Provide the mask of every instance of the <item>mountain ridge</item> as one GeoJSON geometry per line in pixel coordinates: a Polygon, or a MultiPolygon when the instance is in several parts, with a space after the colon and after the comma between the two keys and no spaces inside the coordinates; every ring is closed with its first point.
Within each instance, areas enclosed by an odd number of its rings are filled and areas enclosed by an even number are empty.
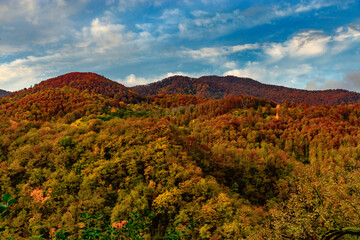
{"type": "Polygon", "coordinates": [[[11,92],[4,90],[0,89],[0,98],[3,97],[5,97],[11,94],[11,92]]]}
{"type": "Polygon", "coordinates": [[[287,101],[299,104],[304,102],[310,105],[319,105],[323,104],[334,105],[352,104],[360,102],[360,93],[353,92],[346,90],[339,89],[333,90],[307,90],[291,88],[276,85],[264,84],[252,79],[232,76],[226,76],[222,77],[218,76],[204,76],[197,78],[192,78],[185,76],[173,76],[157,82],[146,85],[140,85],[130,88],[144,97],[159,94],[187,94],[216,99],[222,98],[227,96],[246,95],[263,98],[279,103],[287,101]]]}
{"type": "MultiPolygon", "coordinates": [[[[134,102],[138,102],[147,97],[162,94],[173,95],[191,95],[202,98],[215,99],[223,98],[228,96],[249,95],[254,97],[265,98],[276,103],[291,102],[296,104],[305,103],[309,105],[319,105],[323,104],[334,105],[354,104],[360,102],[360,93],[340,89],[332,90],[307,90],[291,88],[269,84],[265,84],[249,78],[230,76],[204,76],[197,78],[193,78],[186,76],[172,76],[159,81],[145,85],[140,85],[132,87],[128,87],[97,74],[89,72],[71,72],[52,78],[43,81],[30,88],[10,93],[10,97],[18,99],[40,92],[46,89],[61,89],[65,87],[76,89],[82,92],[87,92],[93,94],[99,94],[107,98],[127,103],[134,102]]],[[[6,90],[5,97],[9,94],[6,90]]]]}

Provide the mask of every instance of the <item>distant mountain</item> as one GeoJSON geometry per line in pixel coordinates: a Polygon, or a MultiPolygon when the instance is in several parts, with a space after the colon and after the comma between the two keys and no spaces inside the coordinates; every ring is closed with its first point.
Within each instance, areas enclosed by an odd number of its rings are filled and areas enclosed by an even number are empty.
{"type": "Polygon", "coordinates": [[[330,105],[351,104],[360,102],[360,93],[352,92],[345,90],[334,90],[312,91],[296,89],[273,85],[264,84],[249,78],[241,78],[233,76],[227,76],[223,77],[215,76],[205,76],[198,78],[191,78],[183,76],[173,76],[157,82],[146,85],[132,87],[133,90],[143,96],[149,96],[159,94],[189,94],[208,98],[219,99],[227,96],[238,95],[248,95],[267,99],[279,103],[286,101],[297,103],[302,103],[304,102],[310,105],[315,105],[326,104],[330,105]]]}
{"type": "Polygon", "coordinates": [[[7,96],[11,94],[12,93],[5,90],[0,89],[0,98],[3,97],[7,96]]]}
{"type": "Polygon", "coordinates": [[[30,120],[41,120],[46,121],[63,117],[68,115],[66,122],[71,122],[85,115],[92,114],[100,114],[107,111],[110,111],[113,107],[118,108],[127,103],[139,102],[142,98],[132,90],[118,83],[101,76],[94,73],[82,73],[76,72],[70,73],[54,78],[43,81],[31,88],[15,92],[2,99],[0,106],[0,115],[13,116],[30,120]]]}

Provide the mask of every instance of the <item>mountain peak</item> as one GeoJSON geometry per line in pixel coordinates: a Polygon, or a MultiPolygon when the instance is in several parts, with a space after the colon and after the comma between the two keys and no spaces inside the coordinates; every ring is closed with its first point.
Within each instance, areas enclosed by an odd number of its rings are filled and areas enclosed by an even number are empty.
{"type": "Polygon", "coordinates": [[[21,94],[21,95],[34,93],[38,92],[44,89],[54,89],[66,87],[74,88],[84,92],[86,90],[92,93],[101,94],[106,97],[115,98],[123,100],[137,98],[138,94],[121,84],[106,78],[98,74],[90,72],[71,72],[52,78],[43,81],[31,88],[17,92],[21,94]]]}
{"type": "Polygon", "coordinates": [[[64,121],[71,122],[82,116],[90,113],[94,114],[98,114],[113,108],[118,108],[124,105],[124,103],[130,103],[137,102],[141,99],[138,94],[134,92],[130,89],[116,82],[110,80],[104,77],[94,73],[84,73],[76,72],[66,74],[43,81],[31,88],[12,93],[9,97],[2,99],[4,104],[0,105],[0,111],[6,112],[7,116],[12,116],[16,112],[18,117],[33,120],[45,120],[56,119],[66,117],[64,121]]]}
{"type": "Polygon", "coordinates": [[[112,97],[120,90],[126,89],[126,87],[119,83],[115,82],[95,73],[87,72],[71,72],[57,77],[46,80],[34,86],[34,89],[51,88],[61,88],[66,86],[74,88],[81,90],[88,90],[95,93],[105,94],[107,96],[112,97]]]}

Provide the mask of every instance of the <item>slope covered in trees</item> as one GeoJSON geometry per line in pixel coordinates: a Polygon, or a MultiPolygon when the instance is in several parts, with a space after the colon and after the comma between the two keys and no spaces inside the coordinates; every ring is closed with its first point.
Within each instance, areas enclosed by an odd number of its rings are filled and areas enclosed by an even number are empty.
{"type": "Polygon", "coordinates": [[[118,108],[127,104],[140,101],[141,99],[138,94],[120,84],[93,73],[70,73],[49,80],[43,81],[31,88],[15,92],[8,97],[0,99],[0,113],[4,115],[10,116],[16,119],[22,119],[47,121],[61,117],[67,116],[68,121],[72,121],[77,119],[86,114],[95,113],[99,114],[108,111],[115,107],[118,108]]]}
{"type": "Polygon", "coordinates": [[[311,91],[295,89],[272,85],[263,84],[254,80],[247,78],[242,78],[231,76],[222,77],[214,76],[206,76],[198,78],[192,78],[180,76],[173,76],[158,82],[146,85],[132,87],[133,90],[144,96],[148,96],[156,94],[189,94],[208,98],[219,99],[227,96],[246,95],[268,99],[275,102],[280,103],[287,101],[299,104],[304,102],[310,105],[317,105],[326,104],[330,105],[349,104],[360,102],[360,94],[343,90],[335,90],[311,91]]]}
{"type": "Polygon", "coordinates": [[[0,99],[0,194],[9,193],[18,201],[11,206],[11,213],[2,219],[0,227],[5,227],[0,239],[25,239],[40,235],[45,239],[53,239],[56,233],[63,230],[70,233],[71,238],[80,238],[88,225],[80,221],[83,216],[104,215],[93,227],[97,229],[105,224],[121,229],[133,215],[142,223],[143,239],[320,239],[322,235],[333,229],[352,229],[360,224],[360,104],[330,106],[326,105],[310,106],[306,104],[297,105],[286,102],[277,107],[275,103],[262,98],[247,96],[230,96],[219,99],[210,99],[193,95],[180,94],[174,95],[162,94],[126,102],[114,96],[72,87],[70,83],[64,86],[25,90],[0,99]]]}
{"type": "Polygon", "coordinates": [[[54,89],[66,87],[77,89],[81,91],[88,91],[89,93],[100,94],[105,97],[114,98],[123,101],[133,101],[133,99],[138,98],[138,95],[128,88],[120,84],[97,74],[93,73],[73,72],[74,73],[69,73],[50,79],[43,81],[31,88],[16,92],[12,96],[21,96],[39,92],[44,89],[54,89]]]}

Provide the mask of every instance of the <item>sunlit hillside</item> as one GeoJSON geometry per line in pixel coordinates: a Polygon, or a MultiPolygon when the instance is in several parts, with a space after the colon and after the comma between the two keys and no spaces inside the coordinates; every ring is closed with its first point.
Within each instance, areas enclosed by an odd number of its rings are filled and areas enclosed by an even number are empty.
{"type": "MultiPolygon", "coordinates": [[[[126,87],[94,74],[73,73],[45,81],[33,87],[0,99],[0,185],[2,194],[9,193],[18,201],[9,207],[11,213],[1,219],[1,239],[28,239],[32,236],[40,236],[44,239],[302,239],[319,239],[331,230],[359,226],[360,187],[360,104],[328,105],[310,106],[304,103],[296,104],[289,101],[278,102],[246,95],[222,96],[212,99],[207,94],[198,94],[200,90],[186,89],[170,94],[164,90],[153,90],[154,95],[142,97],[126,87]],[[97,237],[89,238],[95,232],[97,237]]],[[[223,85],[232,86],[227,80],[223,85]]],[[[224,79],[218,78],[218,85],[224,79]]]]}

